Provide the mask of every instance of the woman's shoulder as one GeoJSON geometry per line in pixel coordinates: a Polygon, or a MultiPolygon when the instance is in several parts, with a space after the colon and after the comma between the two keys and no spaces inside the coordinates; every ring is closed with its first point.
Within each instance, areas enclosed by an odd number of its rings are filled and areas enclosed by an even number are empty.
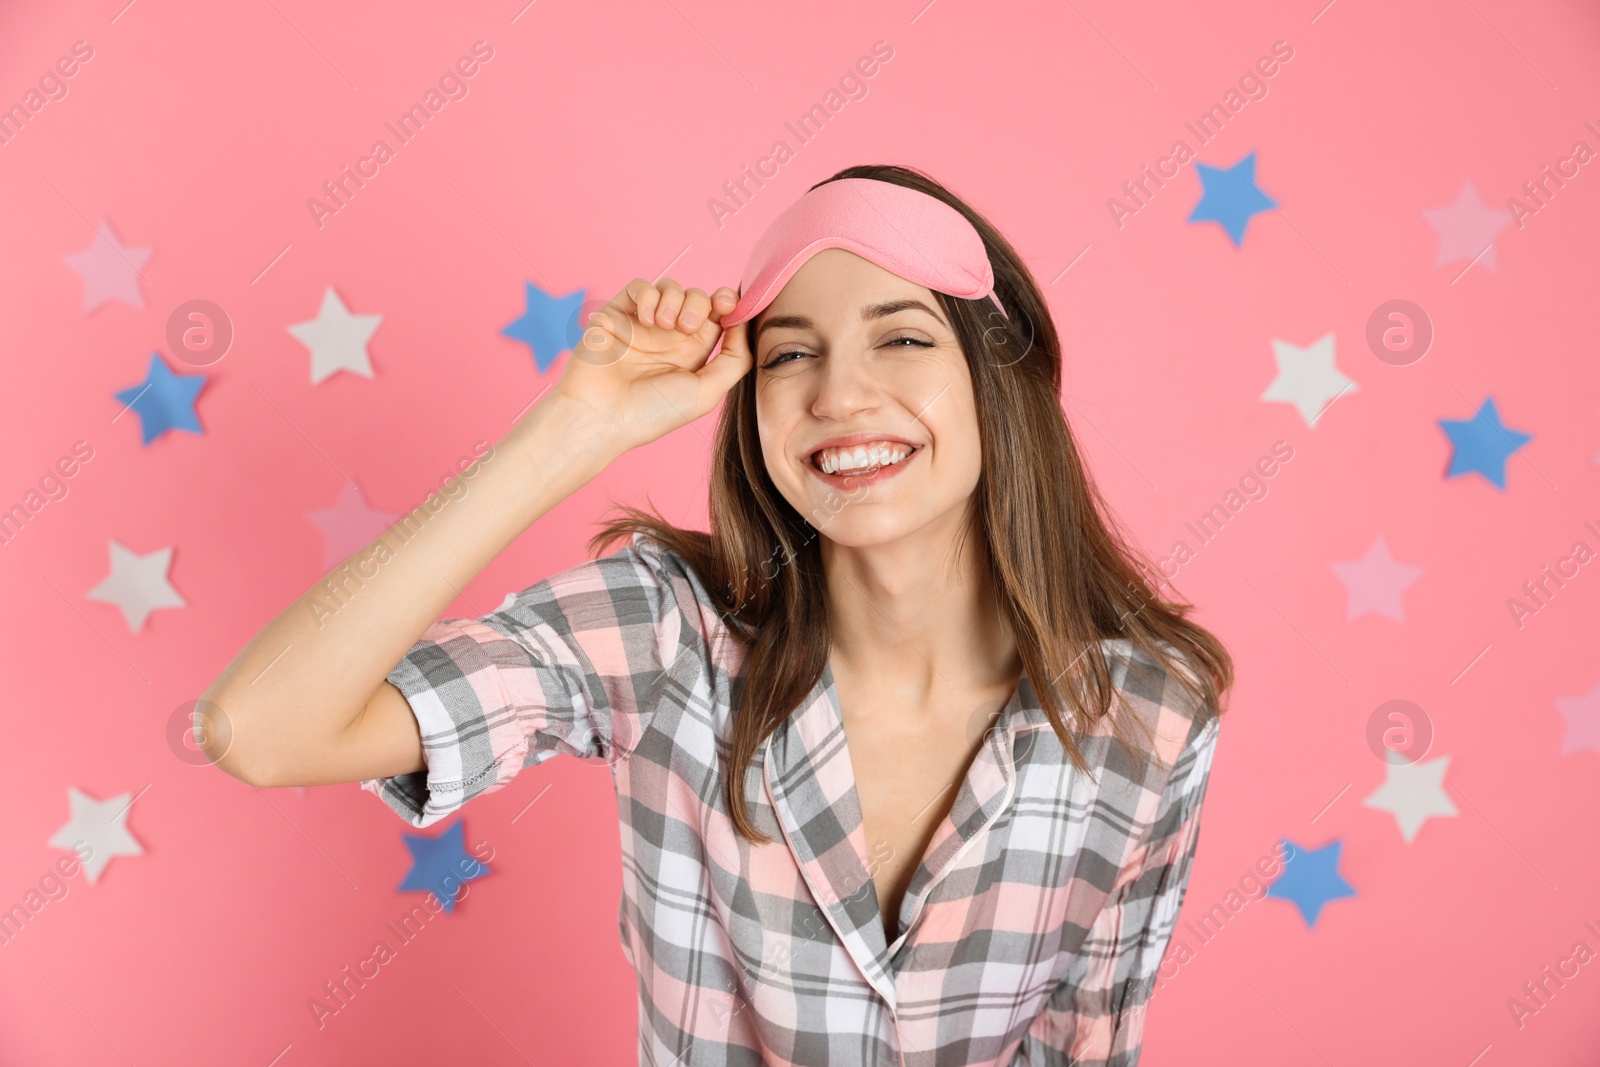
{"type": "MultiPolygon", "coordinates": [[[[1154,699],[1164,695],[1175,695],[1187,687],[1198,689],[1201,685],[1199,673],[1191,656],[1178,645],[1158,637],[1152,638],[1152,642],[1162,655],[1155,655],[1146,647],[1127,637],[1101,638],[1100,648],[1114,674],[1120,676],[1120,687],[1144,690],[1144,694],[1154,699]]],[[[1204,708],[1193,708],[1197,713],[1204,713],[1204,708]]]]}
{"type": "Polygon", "coordinates": [[[1204,691],[1194,660],[1177,645],[1159,638],[1153,640],[1162,655],[1158,657],[1129,637],[1105,638],[1099,643],[1110,671],[1112,683],[1144,721],[1157,730],[1157,748],[1164,763],[1173,764],[1183,752],[1213,746],[1220,723],[1220,714],[1199,697],[1204,691]]]}
{"type": "Polygon", "coordinates": [[[636,532],[626,543],[604,555],[560,569],[509,596],[495,613],[521,625],[547,624],[572,630],[632,629],[641,626],[662,630],[677,629],[680,619],[696,617],[705,588],[685,559],[672,549],[636,532]]]}
{"type": "Polygon", "coordinates": [[[634,532],[627,543],[611,557],[625,561],[641,576],[660,584],[672,587],[683,607],[712,604],[712,598],[704,578],[681,552],[644,532],[634,532]]]}
{"type": "MultiPolygon", "coordinates": [[[[669,603],[678,623],[676,638],[682,658],[678,661],[682,671],[699,671],[702,680],[685,684],[711,687],[702,693],[714,710],[711,717],[718,733],[729,728],[728,692],[722,688],[744,675],[749,646],[720,600],[712,595],[708,577],[697,568],[693,560],[665,541],[651,536],[648,532],[634,532],[626,545],[612,556],[617,565],[632,568],[637,574],[648,574],[650,585],[669,603]]],[[[698,556],[697,545],[691,542],[688,551],[698,556]]]]}
{"type": "Polygon", "coordinates": [[[705,651],[725,645],[726,621],[720,605],[711,593],[707,578],[685,555],[670,544],[652,536],[647,532],[634,532],[629,537],[628,542],[609,556],[595,562],[604,564],[615,587],[649,587],[652,599],[659,598],[661,609],[676,612],[698,634],[705,651]]]}

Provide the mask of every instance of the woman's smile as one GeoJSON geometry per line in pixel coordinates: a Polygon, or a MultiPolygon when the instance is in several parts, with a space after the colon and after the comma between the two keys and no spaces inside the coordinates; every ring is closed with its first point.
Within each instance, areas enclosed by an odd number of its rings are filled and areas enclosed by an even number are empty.
{"type": "Polygon", "coordinates": [[[817,478],[827,485],[847,491],[866,486],[879,484],[895,476],[923,450],[923,446],[896,436],[873,433],[860,433],[830,439],[809,452],[805,464],[817,478]]]}

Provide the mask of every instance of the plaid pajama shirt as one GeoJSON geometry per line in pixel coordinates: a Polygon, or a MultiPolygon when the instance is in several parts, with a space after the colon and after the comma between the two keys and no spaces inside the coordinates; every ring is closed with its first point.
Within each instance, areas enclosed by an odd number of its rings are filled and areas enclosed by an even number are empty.
{"type": "Polygon", "coordinates": [[[420,725],[427,771],[361,783],[416,827],[430,825],[558,753],[608,764],[618,796],[624,877],[619,919],[624,952],[637,971],[640,1065],[816,1065],[1132,1067],[1139,1058],[1145,1009],[1185,893],[1219,721],[1193,715],[1172,678],[1124,639],[1101,642],[1117,687],[1155,731],[1157,758],[1143,774],[1131,767],[1100,727],[1080,742],[1093,777],[1072,768],[1025,675],[981,746],[905,895],[895,943],[887,944],[831,669],[756,755],[743,781],[757,825],[774,839],[760,848],[737,836],[725,809],[724,782],[732,703],[743,657],[697,575],[675,554],[638,534],[628,547],[541,580],[483,619],[435,622],[387,677],[406,695],[420,725]]]}

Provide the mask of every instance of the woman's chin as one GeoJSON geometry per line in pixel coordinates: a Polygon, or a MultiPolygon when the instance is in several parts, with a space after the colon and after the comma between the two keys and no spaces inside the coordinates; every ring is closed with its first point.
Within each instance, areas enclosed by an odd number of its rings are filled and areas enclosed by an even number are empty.
{"type": "Polygon", "coordinates": [[[839,548],[866,549],[894,543],[916,532],[925,524],[904,514],[885,513],[874,515],[859,513],[852,515],[841,514],[817,528],[823,537],[839,548]]]}

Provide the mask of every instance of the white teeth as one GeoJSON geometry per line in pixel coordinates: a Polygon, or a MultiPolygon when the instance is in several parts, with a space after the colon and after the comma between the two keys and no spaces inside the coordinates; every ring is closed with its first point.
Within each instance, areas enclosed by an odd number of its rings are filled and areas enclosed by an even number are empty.
{"type": "Polygon", "coordinates": [[[887,442],[874,442],[869,445],[856,446],[852,448],[830,448],[822,451],[818,457],[818,465],[827,473],[837,473],[841,471],[856,471],[896,464],[906,458],[913,451],[909,446],[887,442]]]}

